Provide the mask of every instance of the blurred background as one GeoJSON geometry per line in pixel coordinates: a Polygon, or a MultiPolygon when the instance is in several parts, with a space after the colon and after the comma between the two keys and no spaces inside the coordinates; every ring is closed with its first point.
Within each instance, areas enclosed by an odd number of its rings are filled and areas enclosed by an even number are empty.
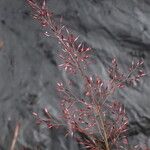
{"type": "MultiPolygon", "coordinates": [[[[54,130],[50,130],[43,126],[38,126],[35,121],[32,112],[42,113],[42,109],[46,107],[57,117],[59,113],[59,100],[55,87],[57,81],[66,80],[67,76],[64,72],[59,70],[58,66],[59,62],[57,55],[60,49],[55,39],[44,37],[41,26],[31,18],[31,10],[25,0],[0,0],[0,150],[9,150],[11,146],[16,127],[19,127],[18,138],[15,145],[15,150],[77,150],[81,148],[71,139],[63,136],[64,131],[54,130]]],[[[96,62],[90,69],[93,73],[97,73],[105,77],[106,68],[111,62],[111,58],[116,57],[120,65],[122,70],[126,71],[129,65],[133,59],[139,59],[143,58],[145,62],[145,72],[149,73],[150,67],[150,0],[46,0],[47,5],[56,15],[58,19],[63,16],[65,25],[77,35],[79,35],[81,40],[87,42],[89,46],[93,48],[93,55],[96,62]]],[[[146,145],[150,147],[150,98],[150,83],[149,76],[145,76],[138,85],[131,88],[126,88],[116,93],[116,98],[120,100],[126,108],[130,123],[129,130],[129,139],[132,144],[138,143],[141,145],[146,145]]]]}

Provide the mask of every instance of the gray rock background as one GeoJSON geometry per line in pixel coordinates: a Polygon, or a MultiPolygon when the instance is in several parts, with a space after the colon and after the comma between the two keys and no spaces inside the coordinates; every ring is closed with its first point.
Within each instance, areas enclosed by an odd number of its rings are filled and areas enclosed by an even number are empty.
{"type": "MultiPolygon", "coordinates": [[[[42,108],[46,107],[57,116],[59,112],[58,106],[59,102],[59,99],[55,90],[55,86],[56,82],[66,78],[66,74],[58,69],[57,55],[59,48],[56,41],[52,38],[48,39],[42,35],[42,31],[40,25],[32,19],[30,9],[24,0],[0,0],[0,150],[9,150],[12,140],[15,127],[19,121],[21,127],[18,140],[16,144],[16,150],[26,149],[31,150],[75,150],[79,149],[78,145],[69,138],[63,138],[63,131],[56,130],[58,131],[49,130],[45,127],[36,125],[32,114],[33,110],[41,114],[42,108]]],[[[64,17],[64,22],[70,30],[81,36],[81,40],[86,41],[94,50],[93,54],[97,63],[90,68],[90,71],[97,73],[105,77],[105,68],[110,64],[112,56],[116,56],[122,69],[126,70],[132,59],[144,58],[145,62],[145,70],[149,74],[150,64],[150,0],[63,0],[47,0],[48,7],[55,12],[57,18],[64,17]]],[[[149,76],[144,78],[138,86],[131,88],[127,88],[117,93],[117,98],[125,105],[130,121],[129,139],[131,143],[147,144],[150,148],[150,101],[148,97],[150,97],[150,83],[149,76]]]]}

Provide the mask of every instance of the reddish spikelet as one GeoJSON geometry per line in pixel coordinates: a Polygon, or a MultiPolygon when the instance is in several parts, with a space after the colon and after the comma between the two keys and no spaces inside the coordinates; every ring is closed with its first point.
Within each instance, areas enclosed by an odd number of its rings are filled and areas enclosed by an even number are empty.
{"type": "Polygon", "coordinates": [[[111,101],[113,102],[108,101],[117,89],[123,88],[127,85],[134,84],[139,81],[139,79],[146,75],[145,74],[142,69],[143,65],[143,61],[133,62],[129,69],[128,73],[122,73],[118,66],[116,59],[113,59],[110,67],[108,71],[110,78],[109,82],[104,82],[101,77],[96,75],[90,76],[86,74],[85,68],[87,67],[88,61],[91,56],[90,54],[91,48],[87,46],[83,43],[78,41],[79,37],[77,37],[68,30],[65,26],[60,23],[56,23],[53,12],[49,11],[46,7],[45,1],[44,0],[42,6],[38,5],[35,0],[26,0],[32,8],[34,13],[33,18],[39,21],[41,25],[46,29],[45,36],[49,36],[52,34],[56,38],[62,49],[61,53],[59,55],[62,62],[59,66],[65,71],[74,75],[78,75],[83,83],[84,87],[84,91],[80,91],[82,96],[76,96],[72,88],[69,88],[59,81],[57,84],[57,89],[62,99],[61,104],[61,111],[62,113],[60,121],[53,117],[45,107],[44,112],[46,119],[40,118],[37,113],[33,113],[37,119],[38,123],[42,123],[46,124],[50,128],[57,128],[63,126],[67,126],[68,134],[75,138],[79,143],[85,146],[85,148],[92,150],[109,150],[113,149],[120,150],[128,149],[128,140],[126,134],[128,127],[128,118],[126,114],[125,109],[117,100],[111,101]]]}

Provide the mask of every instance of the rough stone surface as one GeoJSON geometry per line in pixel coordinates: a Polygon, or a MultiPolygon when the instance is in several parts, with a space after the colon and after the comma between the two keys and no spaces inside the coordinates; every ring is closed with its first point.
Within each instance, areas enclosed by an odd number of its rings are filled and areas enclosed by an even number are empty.
{"type": "MultiPolygon", "coordinates": [[[[74,143],[71,139],[63,137],[63,131],[51,131],[44,127],[36,125],[32,115],[32,111],[41,112],[42,108],[47,107],[57,116],[59,112],[58,107],[59,99],[56,93],[55,88],[56,81],[61,80],[66,78],[65,74],[58,69],[57,53],[59,48],[55,40],[51,38],[49,39],[44,37],[40,26],[37,22],[32,20],[30,10],[25,1],[19,0],[0,0],[0,150],[8,150],[12,141],[15,126],[19,122],[21,126],[18,140],[16,144],[16,149],[23,149],[23,146],[31,150],[75,150],[79,149],[76,143],[74,143]]],[[[57,17],[64,16],[64,23],[74,32],[79,35],[82,40],[87,42],[94,50],[93,54],[97,63],[91,67],[92,71],[105,76],[105,68],[110,62],[112,57],[116,56],[123,70],[127,69],[128,64],[134,59],[144,58],[145,62],[145,70],[149,74],[150,66],[150,0],[48,0],[47,2],[50,9],[51,9],[55,12],[57,17]]],[[[122,101],[126,108],[130,119],[130,130],[129,134],[131,141],[137,141],[137,143],[143,143],[150,146],[150,98],[150,81],[148,76],[141,82],[139,86],[132,88],[128,88],[118,93],[117,97],[122,101]]]]}

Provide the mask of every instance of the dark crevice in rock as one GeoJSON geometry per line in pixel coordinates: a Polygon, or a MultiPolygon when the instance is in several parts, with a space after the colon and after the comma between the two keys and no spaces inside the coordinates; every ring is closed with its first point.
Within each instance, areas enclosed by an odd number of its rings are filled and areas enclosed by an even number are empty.
{"type": "Polygon", "coordinates": [[[50,46],[44,43],[40,42],[39,44],[38,42],[38,48],[39,46],[41,50],[42,49],[43,52],[46,57],[50,62],[52,64],[55,66],[57,66],[56,59],[55,61],[54,56],[50,49],[52,48],[48,47],[50,46]]]}
{"type": "Polygon", "coordinates": [[[5,25],[6,23],[4,19],[2,19],[1,22],[1,24],[5,25]]]}

